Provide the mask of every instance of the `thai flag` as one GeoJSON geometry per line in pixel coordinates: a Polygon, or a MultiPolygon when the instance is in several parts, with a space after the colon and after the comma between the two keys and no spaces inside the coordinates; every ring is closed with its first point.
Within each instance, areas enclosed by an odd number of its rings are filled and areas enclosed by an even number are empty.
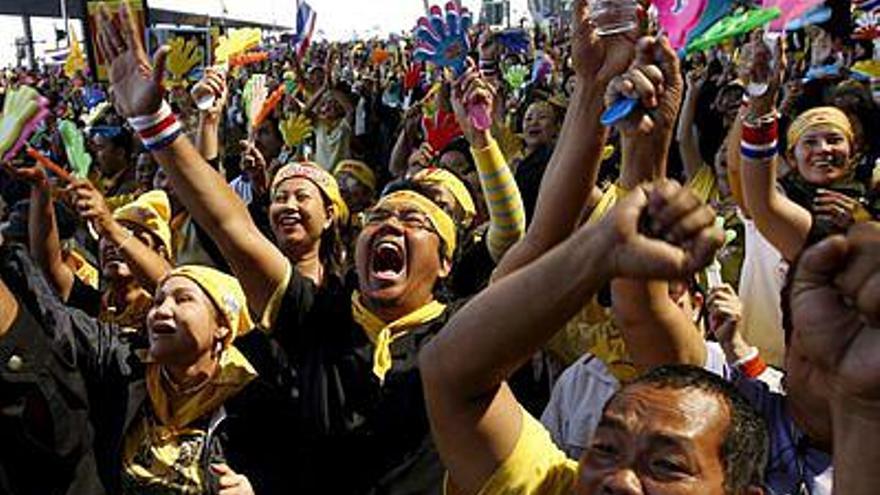
{"type": "Polygon", "coordinates": [[[316,12],[304,1],[298,1],[296,25],[296,31],[293,37],[293,46],[299,58],[304,56],[309,46],[316,22],[316,12]]]}

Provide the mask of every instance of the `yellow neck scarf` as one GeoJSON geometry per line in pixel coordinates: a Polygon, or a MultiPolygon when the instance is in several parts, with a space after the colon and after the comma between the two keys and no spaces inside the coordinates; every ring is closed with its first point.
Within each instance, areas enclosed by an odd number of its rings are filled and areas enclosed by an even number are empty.
{"type": "Polygon", "coordinates": [[[203,424],[193,424],[198,420],[216,413],[226,400],[238,393],[244,386],[258,375],[244,356],[235,347],[230,347],[221,355],[219,371],[206,386],[188,396],[174,399],[170,396],[161,374],[160,366],[155,363],[147,363],[146,385],[152,411],[141,415],[140,421],[135,421],[125,433],[123,453],[123,484],[129,487],[131,491],[141,493],[203,493],[205,485],[204,474],[200,465],[201,452],[206,448],[207,432],[203,424]]]}
{"type": "Polygon", "coordinates": [[[370,340],[375,345],[374,354],[373,373],[382,381],[392,365],[390,345],[397,337],[404,334],[407,330],[433,320],[440,316],[445,310],[446,306],[435,300],[422,306],[414,311],[392,322],[387,323],[373,313],[360,302],[359,292],[355,291],[352,295],[352,312],[355,322],[360,325],[370,340]]]}

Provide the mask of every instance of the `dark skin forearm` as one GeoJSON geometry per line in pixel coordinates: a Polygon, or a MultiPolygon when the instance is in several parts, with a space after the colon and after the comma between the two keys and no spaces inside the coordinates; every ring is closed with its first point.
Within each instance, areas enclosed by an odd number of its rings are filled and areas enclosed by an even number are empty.
{"type": "Polygon", "coordinates": [[[251,218],[246,207],[220,174],[205,161],[185,136],[180,136],[171,145],[153,153],[158,163],[165,169],[181,202],[215,242],[239,279],[248,297],[249,304],[256,314],[262,314],[275,290],[283,281],[290,263],[276,246],[261,234],[251,218]]]}
{"type": "Polygon", "coordinates": [[[31,206],[29,210],[29,250],[31,256],[42,269],[50,283],[62,300],[66,301],[70,295],[74,282],[74,272],[63,260],[61,243],[55,215],[55,210],[48,185],[44,186],[33,186],[31,192],[31,206]]]}
{"type": "Polygon", "coordinates": [[[637,368],[643,372],[664,364],[688,364],[702,367],[706,359],[705,345],[700,334],[694,324],[668,296],[668,283],[655,281],[616,279],[612,284],[612,297],[615,322],[623,335],[627,350],[637,368]]]}
{"type": "Polygon", "coordinates": [[[112,243],[118,247],[130,268],[139,285],[147,291],[153,293],[162,279],[171,271],[172,267],[169,262],[123,228],[118,222],[113,221],[102,234],[112,243]]]}
{"type": "Polygon", "coordinates": [[[870,495],[875,494],[880,483],[880,470],[876,469],[880,462],[880,411],[842,398],[830,402],[832,407],[834,484],[835,493],[851,495],[870,495]]]}
{"type": "Polygon", "coordinates": [[[443,330],[420,354],[420,368],[433,431],[437,446],[458,488],[464,493],[475,493],[486,479],[511,452],[519,435],[522,417],[517,402],[503,381],[545,342],[610,278],[610,269],[603,259],[611,244],[595,227],[583,230],[539,259],[482,292],[456,314],[443,330]],[[551,284],[555,290],[545,290],[551,284]]]}

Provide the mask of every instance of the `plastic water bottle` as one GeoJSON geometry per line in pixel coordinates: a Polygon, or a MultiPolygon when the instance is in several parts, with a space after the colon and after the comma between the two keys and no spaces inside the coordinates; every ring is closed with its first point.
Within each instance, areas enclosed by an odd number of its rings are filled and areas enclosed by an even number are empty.
{"type": "Polygon", "coordinates": [[[593,23],[596,27],[597,35],[604,36],[635,30],[638,26],[638,4],[636,0],[590,0],[589,4],[590,8],[590,16],[593,23]]]}

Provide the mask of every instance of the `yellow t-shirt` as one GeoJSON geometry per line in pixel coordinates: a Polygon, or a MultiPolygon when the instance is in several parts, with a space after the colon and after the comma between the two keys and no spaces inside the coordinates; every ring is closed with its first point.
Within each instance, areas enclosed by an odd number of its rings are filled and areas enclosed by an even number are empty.
{"type": "Polygon", "coordinates": [[[478,495],[567,495],[573,493],[577,475],[578,463],[568,458],[552,441],[548,431],[533,417],[522,409],[523,419],[521,432],[513,451],[504,461],[481,489],[478,495]]]}

